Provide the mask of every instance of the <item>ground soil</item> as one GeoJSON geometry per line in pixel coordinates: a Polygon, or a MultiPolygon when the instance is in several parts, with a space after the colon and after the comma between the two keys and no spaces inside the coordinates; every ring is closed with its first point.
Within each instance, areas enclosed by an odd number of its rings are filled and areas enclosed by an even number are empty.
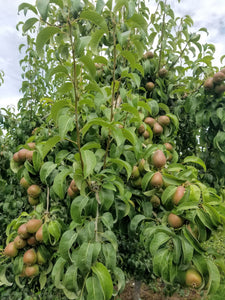
{"type": "Polygon", "coordinates": [[[164,288],[163,283],[158,282],[157,287],[155,290],[151,289],[150,287],[143,283],[140,283],[140,290],[139,288],[135,286],[135,282],[133,281],[129,281],[126,285],[124,290],[122,294],[118,297],[117,296],[116,300],[182,300],[203,300],[207,298],[200,296],[200,295],[199,291],[193,289],[193,290],[188,289],[177,292],[176,292],[171,296],[166,296],[164,293],[164,288]]]}

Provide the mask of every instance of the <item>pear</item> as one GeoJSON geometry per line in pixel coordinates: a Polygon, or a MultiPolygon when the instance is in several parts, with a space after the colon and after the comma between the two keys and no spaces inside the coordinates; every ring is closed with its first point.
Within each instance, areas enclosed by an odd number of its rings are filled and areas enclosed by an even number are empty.
{"type": "Polygon", "coordinates": [[[147,51],[143,56],[144,59],[152,59],[154,57],[154,53],[151,51],[147,51]]]}
{"type": "Polygon", "coordinates": [[[145,87],[147,91],[152,91],[153,90],[155,86],[153,82],[147,82],[145,87]]]}
{"type": "Polygon", "coordinates": [[[213,81],[215,84],[219,84],[223,82],[225,79],[225,74],[222,72],[220,71],[216,73],[213,75],[213,81]]]}
{"type": "Polygon", "coordinates": [[[30,196],[28,198],[28,202],[33,206],[37,206],[35,205],[39,204],[39,198],[34,198],[30,196]]]}
{"type": "Polygon", "coordinates": [[[167,76],[168,72],[169,71],[165,68],[161,68],[158,73],[159,77],[161,78],[165,78],[167,76]]]}
{"type": "Polygon", "coordinates": [[[41,227],[42,223],[43,222],[39,219],[32,219],[28,221],[26,225],[27,231],[27,232],[32,233],[36,233],[39,228],[41,227]]]}
{"type": "Polygon", "coordinates": [[[165,143],[164,145],[165,147],[168,151],[172,151],[173,150],[173,146],[169,143],[165,143]]]}
{"type": "Polygon", "coordinates": [[[31,246],[35,246],[37,244],[37,240],[36,240],[35,236],[31,236],[31,237],[27,239],[27,244],[31,246]]]}
{"type": "Polygon", "coordinates": [[[31,142],[27,144],[30,149],[33,150],[34,150],[36,145],[35,142],[31,142]]]}
{"type": "Polygon", "coordinates": [[[139,166],[134,166],[132,171],[131,176],[133,179],[136,179],[140,177],[140,173],[138,167],[139,166]]]}
{"type": "Polygon", "coordinates": [[[163,126],[166,126],[170,124],[170,118],[168,116],[164,115],[163,116],[159,116],[158,119],[158,123],[163,126]]]}
{"type": "Polygon", "coordinates": [[[41,226],[38,230],[35,235],[35,237],[38,242],[42,242],[43,240],[43,225],[41,225],[41,226]]]}
{"type": "Polygon", "coordinates": [[[172,213],[170,213],[168,217],[168,223],[171,227],[175,228],[179,228],[183,225],[184,221],[181,217],[176,215],[172,213]]]}
{"type": "Polygon", "coordinates": [[[13,159],[15,162],[20,162],[19,156],[17,151],[15,154],[14,152],[13,159]]]}
{"type": "Polygon", "coordinates": [[[151,161],[154,166],[154,167],[159,168],[161,168],[165,166],[166,162],[166,157],[163,152],[162,150],[158,150],[154,152],[152,156],[151,161]]]}
{"type": "Polygon", "coordinates": [[[199,272],[193,268],[191,268],[187,270],[185,276],[185,282],[188,287],[197,288],[199,288],[202,284],[202,278],[199,272]]]}
{"type": "Polygon", "coordinates": [[[140,173],[144,172],[144,170],[145,162],[146,162],[144,158],[142,158],[139,162],[138,166],[139,172],[142,172],[140,173]]]}
{"type": "Polygon", "coordinates": [[[149,132],[148,132],[146,129],[142,135],[145,139],[148,139],[150,136],[149,132]]]}
{"type": "Polygon", "coordinates": [[[18,234],[14,240],[14,244],[17,249],[21,249],[25,247],[27,245],[27,241],[24,239],[22,239],[18,234]]]}
{"type": "Polygon", "coordinates": [[[153,195],[150,200],[150,201],[152,204],[153,208],[158,208],[160,206],[161,202],[159,197],[155,195],[153,195]]]}
{"type": "Polygon", "coordinates": [[[3,254],[9,257],[13,257],[17,256],[18,252],[18,250],[15,245],[14,242],[10,242],[5,248],[3,254]]]}
{"type": "Polygon", "coordinates": [[[27,190],[27,194],[32,197],[34,198],[38,198],[40,196],[41,192],[41,188],[37,185],[31,185],[27,190]]]}
{"type": "Polygon", "coordinates": [[[161,135],[163,132],[163,127],[157,122],[156,122],[153,127],[153,133],[157,135],[161,135]]]}
{"type": "Polygon", "coordinates": [[[140,134],[144,133],[145,129],[145,127],[142,123],[138,129],[139,134],[140,134]]]}
{"type": "Polygon", "coordinates": [[[26,266],[25,271],[26,276],[29,277],[33,277],[38,275],[39,273],[39,266],[36,264],[31,266],[26,266]]]}
{"type": "Polygon", "coordinates": [[[156,122],[156,120],[154,118],[150,117],[146,117],[144,121],[144,122],[150,126],[151,127],[153,127],[156,122]]]}
{"type": "Polygon", "coordinates": [[[213,90],[214,86],[213,78],[211,77],[209,78],[207,78],[204,83],[204,87],[206,91],[208,91],[213,90]]]}
{"type": "Polygon", "coordinates": [[[37,256],[36,252],[33,248],[28,250],[24,253],[23,257],[23,261],[25,265],[33,265],[35,264],[37,260],[37,256]]]}
{"type": "Polygon", "coordinates": [[[75,196],[75,192],[72,190],[70,186],[69,187],[67,191],[67,192],[69,196],[69,197],[73,198],[75,196]]]}
{"type": "Polygon", "coordinates": [[[30,185],[27,180],[23,177],[22,177],[20,181],[20,184],[23,188],[28,189],[30,185]]]}
{"type": "Polygon", "coordinates": [[[150,185],[156,188],[159,188],[163,186],[163,178],[161,173],[159,172],[155,172],[150,181],[150,185]]]}
{"type": "Polygon", "coordinates": [[[33,156],[33,152],[35,151],[31,151],[27,150],[26,155],[26,159],[30,161],[32,161],[33,156]]]}
{"type": "Polygon", "coordinates": [[[70,187],[74,193],[77,193],[79,190],[74,180],[72,180],[70,184],[70,187]]]}
{"type": "Polygon", "coordinates": [[[26,224],[27,223],[23,224],[19,227],[17,232],[20,237],[24,239],[27,239],[30,235],[27,230],[26,224]]]}
{"type": "Polygon", "coordinates": [[[177,205],[179,202],[183,197],[185,192],[185,188],[182,186],[178,186],[172,198],[172,201],[174,205],[177,205]]]}
{"type": "Polygon", "coordinates": [[[22,149],[18,151],[18,155],[19,159],[20,162],[24,162],[26,159],[27,151],[30,151],[26,149],[22,149]]]}

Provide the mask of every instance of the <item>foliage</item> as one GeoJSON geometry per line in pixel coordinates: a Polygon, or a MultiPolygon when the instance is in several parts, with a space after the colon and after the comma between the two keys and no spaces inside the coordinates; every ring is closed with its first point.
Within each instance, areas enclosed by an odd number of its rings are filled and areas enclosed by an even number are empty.
{"type": "MultiPolygon", "coordinates": [[[[32,247],[29,243],[13,258],[7,257],[6,247],[2,255],[0,283],[11,287],[14,275],[16,284],[21,288],[29,282],[32,286],[34,295],[49,299],[45,292],[45,286],[58,288],[55,292],[60,298],[63,293],[67,299],[110,299],[122,291],[125,284],[125,275],[134,275],[136,280],[151,278],[151,273],[167,282],[185,284],[185,272],[194,267],[201,279],[200,289],[206,288],[208,293],[216,293],[220,283],[219,257],[207,255],[204,244],[217,229],[224,224],[224,201],[215,189],[203,183],[208,165],[197,154],[201,156],[206,153],[201,142],[204,129],[215,131],[209,122],[204,125],[196,116],[192,99],[202,99],[195,107],[204,115],[203,100],[208,97],[212,100],[214,94],[208,95],[202,88],[204,80],[214,69],[211,63],[214,51],[213,45],[199,43],[201,28],[198,33],[188,33],[192,22],[191,17],[176,18],[170,6],[162,1],[156,1],[157,9],[152,14],[143,1],[107,1],[98,0],[95,5],[89,1],[46,1],[38,0],[35,6],[23,2],[19,7],[19,11],[31,11],[34,15],[21,25],[28,42],[25,58],[20,62],[24,73],[22,89],[24,97],[20,100],[18,116],[5,109],[2,123],[7,132],[6,137],[2,139],[4,150],[2,164],[1,183],[7,196],[1,208],[5,212],[10,209],[10,215],[3,222],[8,223],[6,245],[17,237],[20,226],[34,219],[42,220],[42,237],[32,248],[40,252],[44,262],[35,265],[38,274],[29,279],[26,265],[24,277],[24,253],[32,247]],[[36,186],[41,192],[31,193],[29,188],[18,187],[18,181],[23,178],[29,186],[36,186]],[[176,196],[179,187],[183,191],[182,195],[176,196]],[[13,203],[16,194],[19,200],[13,203]]],[[[213,152],[221,142],[219,137],[217,143],[210,140],[207,146],[213,145],[213,152]]],[[[207,170],[211,176],[221,176],[215,168],[207,170]]],[[[221,110],[217,113],[222,116],[221,110]]]]}

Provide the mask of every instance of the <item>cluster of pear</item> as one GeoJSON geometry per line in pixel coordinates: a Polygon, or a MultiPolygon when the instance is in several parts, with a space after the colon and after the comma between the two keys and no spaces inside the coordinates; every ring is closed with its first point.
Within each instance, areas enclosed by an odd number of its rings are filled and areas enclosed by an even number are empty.
{"type": "Polygon", "coordinates": [[[20,185],[26,189],[27,191],[28,198],[28,202],[33,206],[37,206],[35,205],[39,204],[39,197],[41,193],[41,189],[40,186],[35,184],[31,185],[28,182],[23,176],[20,181],[20,185]]]}
{"type": "Polygon", "coordinates": [[[21,164],[25,162],[26,160],[31,161],[32,161],[33,154],[35,147],[35,143],[33,142],[29,143],[26,145],[28,146],[30,150],[24,148],[19,150],[18,152],[14,153],[13,158],[14,162],[21,164]]]}
{"type": "Polygon", "coordinates": [[[150,134],[145,125],[146,124],[150,126],[152,130],[153,134],[158,135],[158,136],[162,134],[165,126],[168,126],[170,123],[170,119],[168,116],[164,115],[163,115],[156,118],[151,117],[147,117],[143,120],[145,124],[142,123],[138,129],[139,134],[140,134],[146,139],[150,138],[150,134]]]}
{"type": "Polygon", "coordinates": [[[70,184],[67,190],[67,193],[69,197],[73,198],[79,194],[79,190],[74,180],[73,179],[70,183],[70,184]]]}
{"type": "Polygon", "coordinates": [[[207,78],[204,83],[204,87],[207,92],[213,92],[218,95],[222,95],[225,91],[225,86],[224,82],[225,78],[225,67],[218,72],[213,75],[213,77],[207,78]]]}
{"type": "Polygon", "coordinates": [[[7,245],[4,250],[4,255],[8,257],[13,258],[18,255],[19,250],[24,249],[26,250],[23,256],[23,269],[20,275],[22,277],[33,277],[39,275],[39,265],[46,263],[46,259],[38,248],[38,246],[43,240],[43,225],[41,219],[31,219],[26,223],[22,224],[18,229],[17,233],[18,233],[14,240],[7,245]]]}

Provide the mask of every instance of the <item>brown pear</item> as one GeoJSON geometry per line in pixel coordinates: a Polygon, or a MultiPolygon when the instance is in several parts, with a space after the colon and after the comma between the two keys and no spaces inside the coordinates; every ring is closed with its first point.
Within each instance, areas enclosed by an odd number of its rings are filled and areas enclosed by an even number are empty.
{"type": "Polygon", "coordinates": [[[25,265],[33,265],[35,264],[37,260],[37,256],[36,252],[33,248],[28,250],[24,253],[23,257],[23,261],[25,265]]]}
{"type": "Polygon", "coordinates": [[[150,126],[151,127],[153,127],[156,122],[156,120],[154,118],[150,117],[146,117],[144,121],[144,122],[150,126]]]}
{"type": "Polygon", "coordinates": [[[150,185],[156,188],[159,188],[163,186],[163,178],[161,173],[159,172],[155,172],[150,181],[150,185]]]}
{"type": "Polygon", "coordinates": [[[223,82],[225,79],[225,74],[222,72],[220,71],[216,73],[213,75],[213,81],[215,84],[219,84],[223,82]]]}
{"type": "Polygon", "coordinates": [[[15,245],[14,242],[10,242],[5,248],[3,254],[9,257],[14,257],[18,254],[18,250],[15,245]]]}
{"type": "Polygon", "coordinates": [[[19,227],[17,232],[20,237],[24,239],[27,239],[30,235],[27,230],[26,224],[27,223],[23,224],[19,227]]]}
{"type": "Polygon", "coordinates": [[[154,53],[151,51],[147,51],[143,56],[144,59],[152,59],[154,57],[154,53]]]}
{"type": "Polygon", "coordinates": [[[170,124],[170,118],[168,116],[164,115],[163,116],[159,116],[158,119],[158,123],[163,126],[166,126],[170,124]]]}
{"type": "Polygon", "coordinates": [[[15,154],[14,152],[13,159],[15,162],[20,162],[19,156],[17,151],[15,154]]]}
{"type": "Polygon", "coordinates": [[[142,135],[144,138],[144,139],[148,139],[150,136],[150,134],[149,133],[146,129],[142,135]]]}
{"type": "Polygon", "coordinates": [[[185,191],[185,188],[181,185],[182,186],[178,186],[172,198],[172,201],[174,205],[178,205],[179,201],[181,200],[184,195],[185,191]]]}
{"type": "Polygon", "coordinates": [[[153,90],[155,86],[153,82],[147,82],[146,85],[146,90],[148,91],[152,91],[153,90]]]}
{"type": "Polygon", "coordinates": [[[38,275],[39,273],[39,266],[36,264],[31,266],[26,266],[25,271],[26,276],[29,277],[34,277],[38,275]]]}
{"type": "Polygon", "coordinates": [[[18,155],[20,162],[24,162],[26,159],[27,151],[30,151],[26,149],[22,149],[18,151],[18,155]]]}
{"type": "Polygon", "coordinates": [[[26,157],[27,160],[32,161],[34,151],[31,151],[27,150],[26,157]]]}
{"type": "Polygon", "coordinates": [[[34,150],[36,145],[35,142],[31,142],[27,144],[30,149],[33,150],[34,150]]]}
{"type": "Polygon", "coordinates": [[[152,156],[151,161],[154,166],[154,167],[159,168],[161,168],[165,166],[166,162],[166,157],[163,152],[162,150],[158,150],[154,152],[152,156]]]}
{"type": "Polygon", "coordinates": [[[27,245],[27,241],[24,239],[22,239],[18,234],[14,240],[14,244],[17,249],[21,249],[25,247],[27,245]]]}
{"type": "Polygon", "coordinates": [[[69,197],[73,198],[75,196],[75,192],[72,192],[74,191],[70,188],[72,187],[68,187],[68,188],[67,192],[69,197]]]}
{"type": "Polygon", "coordinates": [[[28,221],[26,225],[27,231],[27,232],[32,233],[36,233],[39,228],[41,227],[42,223],[43,222],[39,219],[32,219],[28,221]]]}
{"type": "Polygon", "coordinates": [[[204,83],[204,86],[205,90],[209,91],[212,90],[213,90],[214,85],[213,78],[211,77],[209,78],[207,78],[204,83]]]}
{"type": "Polygon", "coordinates": [[[172,151],[173,150],[173,146],[169,143],[165,143],[164,145],[168,151],[172,151]]]}
{"type": "Polygon", "coordinates": [[[38,198],[40,196],[41,192],[41,188],[37,185],[31,185],[27,190],[27,194],[32,197],[34,198],[38,198]]]}
{"type": "Polygon", "coordinates": [[[27,244],[31,246],[35,246],[37,244],[37,240],[36,240],[35,236],[32,236],[27,239],[27,244]]]}
{"type": "Polygon", "coordinates": [[[175,228],[179,228],[183,225],[184,221],[181,217],[176,215],[172,213],[170,213],[168,217],[168,223],[171,227],[175,228]]]}
{"type": "Polygon", "coordinates": [[[70,187],[74,193],[77,193],[79,190],[74,180],[72,180],[70,184],[70,187]]]}
{"type": "Polygon", "coordinates": [[[215,93],[219,95],[225,92],[225,84],[221,84],[216,86],[214,92],[215,90],[215,93]]]}
{"type": "Polygon", "coordinates": [[[30,185],[27,180],[23,177],[22,177],[20,181],[20,184],[23,188],[28,189],[28,188],[30,185]]]}
{"type": "Polygon", "coordinates": [[[145,127],[142,123],[138,129],[139,134],[140,134],[144,133],[145,129],[145,127]]]}
{"type": "Polygon", "coordinates": [[[165,78],[167,76],[168,72],[169,71],[165,68],[161,68],[158,73],[159,77],[161,78],[165,78]]]}
{"type": "Polygon", "coordinates": [[[38,230],[35,235],[35,237],[38,242],[42,242],[43,240],[43,225],[41,225],[41,226],[38,230]]]}
{"type": "Polygon", "coordinates": [[[163,127],[157,122],[156,122],[153,127],[153,133],[157,135],[161,135],[163,132],[163,127]]]}
{"type": "Polygon", "coordinates": [[[219,71],[225,74],[225,68],[223,68],[219,71]]]}

